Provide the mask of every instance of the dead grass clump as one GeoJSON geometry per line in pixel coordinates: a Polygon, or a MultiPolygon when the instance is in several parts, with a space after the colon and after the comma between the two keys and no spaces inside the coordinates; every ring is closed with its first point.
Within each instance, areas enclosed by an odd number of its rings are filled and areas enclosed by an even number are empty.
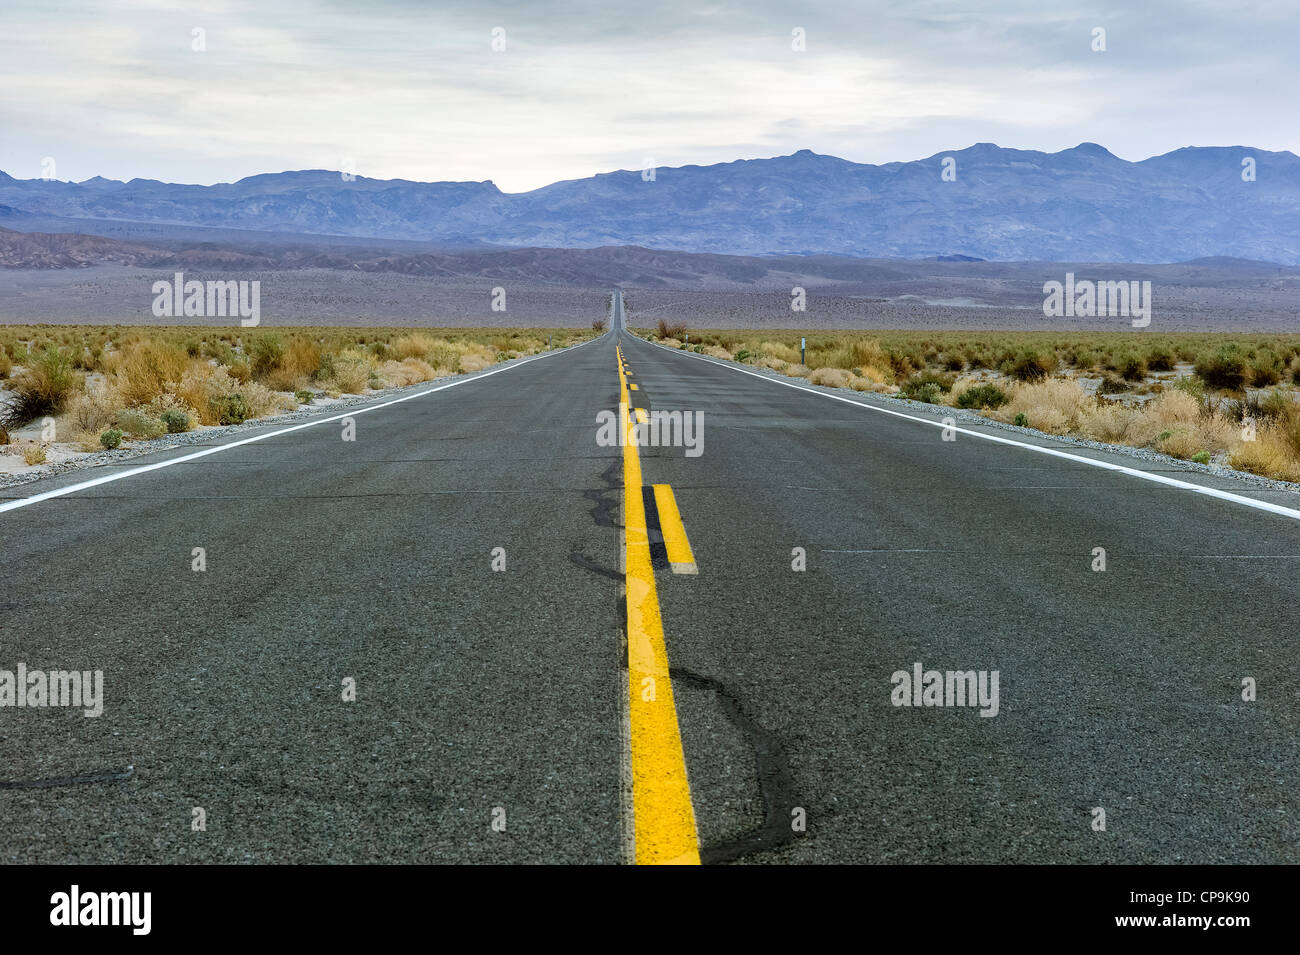
{"type": "Polygon", "coordinates": [[[389,387],[402,387],[430,380],[438,376],[436,370],[422,359],[415,357],[407,357],[399,361],[389,359],[378,368],[378,377],[389,387]]]}
{"type": "Polygon", "coordinates": [[[10,382],[10,396],[3,411],[4,423],[10,426],[19,426],[42,416],[57,414],[62,411],[74,393],[83,387],[84,376],[73,368],[70,355],[61,349],[46,347],[29,356],[27,366],[10,382]]]}
{"type": "Polygon", "coordinates": [[[98,441],[97,436],[113,422],[117,408],[121,406],[120,396],[101,391],[76,393],[69,401],[65,418],[76,433],[94,434],[96,445],[98,441]]]}
{"type": "Polygon", "coordinates": [[[891,363],[889,356],[877,340],[873,339],[852,340],[849,349],[849,357],[853,367],[878,369],[891,368],[891,363]]]}
{"type": "Polygon", "coordinates": [[[1024,414],[1029,422],[1029,426],[1049,433],[1062,434],[1079,428],[1081,419],[1095,407],[1095,399],[1086,393],[1074,379],[1046,379],[1032,384],[1018,384],[1011,387],[1008,402],[994,413],[995,418],[1008,422],[1014,422],[1019,414],[1024,414]]]}
{"type": "Polygon", "coordinates": [[[322,352],[320,346],[311,341],[301,337],[293,337],[284,349],[278,363],[264,374],[264,382],[269,388],[279,391],[296,391],[306,386],[319,372],[322,352]]]}
{"type": "Polygon", "coordinates": [[[847,371],[840,368],[822,367],[816,369],[811,372],[809,379],[812,384],[835,387],[849,387],[855,377],[847,371]]]}
{"type": "Polygon", "coordinates": [[[323,383],[328,387],[343,393],[356,394],[362,393],[368,388],[371,377],[377,370],[376,360],[370,353],[354,348],[332,355],[329,363],[330,373],[323,383]]]}
{"type": "Polygon", "coordinates": [[[123,408],[118,410],[115,416],[115,427],[133,439],[144,440],[160,437],[166,433],[166,427],[158,418],[151,415],[139,408],[123,408]]]}
{"type": "Polygon", "coordinates": [[[427,361],[428,354],[434,347],[434,339],[429,335],[421,333],[416,333],[398,338],[391,346],[392,357],[398,361],[408,358],[416,358],[427,361]]]}
{"type": "Polygon", "coordinates": [[[1229,463],[1234,468],[1272,479],[1300,482],[1300,458],[1276,422],[1268,422],[1258,433],[1255,441],[1242,441],[1233,448],[1229,456],[1229,463]]]}
{"type": "Polygon", "coordinates": [[[469,353],[461,356],[459,362],[459,368],[461,372],[469,373],[482,370],[488,367],[494,363],[491,358],[480,353],[469,353]]]}
{"type": "Polygon", "coordinates": [[[864,376],[852,375],[849,385],[854,391],[863,392],[886,392],[891,390],[889,386],[882,382],[869,377],[864,376]]]}
{"type": "Polygon", "coordinates": [[[243,396],[250,418],[261,417],[295,409],[298,404],[293,396],[278,393],[257,382],[249,382],[241,385],[238,393],[243,396]]]}
{"type": "Polygon", "coordinates": [[[153,400],[143,409],[147,414],[160,420],[173,433],[192,430],[199,422],[199,416],[196,409],[185,400],[173,393],[167,393],[153,400]],[[169,422],[174,416],[183,416],[183,428],[179,419],[173,424],[169,422]]]}
{"type": "Polygon", "coordinates": [[[1096,406],[1085,411],[1080,417],[1079,427],[1082,434],[1094,440],[1112,443],[1129,443],[1129,431],[1139,415],[1138,411],[1113,402],[1098,402],[1096,406]]]}
{"type": "Polygon", "coordinates": [[[157,341],[132,342],[121,352],[104,361],[115,382],[115,389],[127,406],[143,405],[165,393],[182,378],[186,371],[194,362],[182,348],[157,341]]]}
{"type": "Polygon", "coordinates": [[[1277,413],[1258,427],[1255,441],[1242,441],[1233,448],[1228,461],[1233,467],[1274,479],[1300,482],[1300,406],[1292,402],[1279,408],[1277,413]]]}
{"type": "Polygon", "coordinates": [[[205,425],[215,425],[220,423],[220,414],[215,402],[226,396],[234,393],[242,386],[228,373],[228,366],[211,366],[204,362],[198,362],[188,368],[172,392],[176,398],[195,410],[200,422],[205,425]]]}
{"type": "Polygon", "coordinates": [[[1182,390],[1170,390],[1153,399],[1145,404],[1135,429],[1134,438],[1141,444],[1152,444],[1160,433],[1179,427],[1187,428],[1194,425],[1201,416],[1201,404],[1194,397],[1182,390]]]}
{"type": "Polygon", "coordinates": [[[798,348],[778,342],[764,341],[758,347],[759,352],[766,357],[776,359],[789,364],[799,363],[800,357],[798,348]]]}
{"type": "Polygon", "coordinates": [[[959,376],[952,385],[945,399],[945,403],[956,407],[958,400],[963,393],[971,388],[984,384],[983,380],[974,376],[959,376]]]}

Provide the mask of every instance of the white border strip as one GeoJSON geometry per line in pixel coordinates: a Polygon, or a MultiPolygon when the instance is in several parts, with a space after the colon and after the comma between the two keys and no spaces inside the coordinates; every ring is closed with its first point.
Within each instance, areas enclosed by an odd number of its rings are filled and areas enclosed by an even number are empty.
{"type": "Polygon", "coordinates": [[[0,514],[44,501],[201,458],[230,449],[381,409],[423,397],[446,389],[481,380],[496,374],[514,369],[535,361],[570,352],[605,337],[598,336],[573,346],[523,359],[468,377],[461,378],[441,385],[380,403],[352,409],[341,414],[320,418],[183,455],[163,461],[131,468],[75,484],[0,504],[0,514]]]}
{"type": "MultiPolygon", "coordinates": [[[[977,438],[1087,465],[1246,506],[1296,520],[1300,520],[1300,510],[1189,482],[1072,453],[954,426],[954,432],[977,438]]],[[[945,427],[943,423],[862,402],[815,388],[798,385],[757,373],[711,357],[675,349],[642,339],[629,332],[629,337],[674,354],[704,360],[708,363],[769,382],[895,417],[940,428],[945,427]]]]}

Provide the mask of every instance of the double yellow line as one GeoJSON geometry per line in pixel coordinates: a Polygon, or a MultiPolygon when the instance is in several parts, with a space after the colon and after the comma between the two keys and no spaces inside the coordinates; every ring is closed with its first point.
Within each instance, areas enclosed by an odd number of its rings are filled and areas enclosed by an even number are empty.
{"type": "Polygon", "coordinates": [[[620,380],[620,411],[624,474],[624,556],[627,628],[630,748],[634,820],[635,858],[636,864],[700,864],[698,838],[677,717],[653,569],[643,493],[642,473],[637,447],[629,438],[629,387],[621,349],[616,349],[620,380]]]}

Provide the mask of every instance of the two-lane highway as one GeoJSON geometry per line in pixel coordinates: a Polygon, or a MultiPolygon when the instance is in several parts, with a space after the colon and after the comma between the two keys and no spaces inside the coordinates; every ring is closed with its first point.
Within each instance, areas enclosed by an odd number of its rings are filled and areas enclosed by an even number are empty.
{"type": "MultiPolygon", "coordinates": [[[[105,712],[0,708],[0,817],[6,825],[4,861],[691,861],[684,832],[703,861],[1298,862],[1294,580],[1300,554],[1298,520],[1010,445],[857,406],[644,342],[627,333],[616,294],[611,332],[596,342],[356,416],[355,443],[331,421],[0,513],[0,573],[5,581],[0,668],[104,670],[105,712]],[[601,441],[600,417],[627,400],[624,437],[643,411],[700,413],[703,451],[601,441]],[[996,705],[914,705],[896,673],[977,674],[996,705]],[[193,571],[193,548],[204,547],[206,570],[193,571]]],[[[11,501],[85,480],[84,473],[8,490],[11,501]]],[[[1287,498],[1200,478],[1201,482],[1284,504],[1287,498]]]]}

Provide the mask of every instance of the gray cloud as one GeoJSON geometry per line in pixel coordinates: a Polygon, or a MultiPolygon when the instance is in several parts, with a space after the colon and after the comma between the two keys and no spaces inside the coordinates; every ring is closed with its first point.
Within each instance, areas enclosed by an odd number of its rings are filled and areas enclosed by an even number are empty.
{"type": "Polygon", "coordinates": [[[7,10],[0,47],[0,168],[21,178],[39,175],[42,157],[54,156],[59,178],[137,177],[208,183],[288,168],[337,167],[350,159],[362,175],[416,179],[492,179],[508,191],[640,164],[648,156],[661,165],[714,162],[807,148],[867,163],[910,159],[983,141],[1048,151],[1097,140],[1125,159],[1138,159],[1185,145],[1243,145],[1296,151],[1299,23],[1286,2],[1153,0],[1136,9],[1121,4],[990,0],[973,13],[952,2],[687,3],[567,3],[284,0],[273,5],[245,0],[122,0],[111,12],[88,0],[7,10]],[[1107,29],[1108,52],[1090,50],[1092,28],[1107,29]],[[807,52],[790,50],[795,26],[807,31],[807,52]],[[506,29],[506,52],[489,47],[493,27],[506,29]],[[191,30],[206,30],[207,51],[191,50],[191,30]]]}

